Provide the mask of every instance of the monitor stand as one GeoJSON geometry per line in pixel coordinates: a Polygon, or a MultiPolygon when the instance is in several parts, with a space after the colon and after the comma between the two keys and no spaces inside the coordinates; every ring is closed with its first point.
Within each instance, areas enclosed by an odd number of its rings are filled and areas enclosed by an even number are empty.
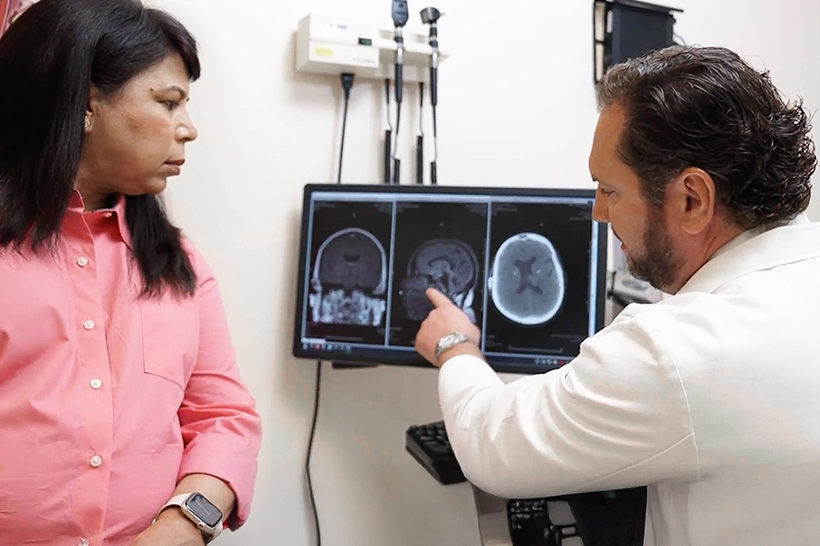
{"type": "Polygon", "coordinates": [[[512,546],[512,540],[509,531],[507,515],[507,500],[487,493],[471,484],[474,497],[482,546],[512,546]]]}

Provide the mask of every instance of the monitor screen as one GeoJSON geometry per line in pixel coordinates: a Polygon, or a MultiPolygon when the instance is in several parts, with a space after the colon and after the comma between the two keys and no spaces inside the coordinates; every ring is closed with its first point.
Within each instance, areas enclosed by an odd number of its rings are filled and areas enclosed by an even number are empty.
{"type": "Polygon", "coordinates": [[[667,47],[674,44],[674,28],[675,20],[668,8],[654,7],[636,7],[614,3],[612,7],[612,20],[613,32],[611,38],[612,55],[611,64],[619,63],[642,55],[650,51],[667,47]]]}
{"type": "Polygon", "coordinates": [[[592,220],[594,190],[483,188],[431,186],[353,185],[308,184],[304,193],[293,353],[296,357],[366,364],[427,365],[413,349],[415,335],[431,308],[424,291],[431,285],[447,295],[481,329],[480,347],[491,366],[499,372],[538,373],[561,366],[578,355],[580,343],[603,326],[604,315],[607,227],[592,220]]]}

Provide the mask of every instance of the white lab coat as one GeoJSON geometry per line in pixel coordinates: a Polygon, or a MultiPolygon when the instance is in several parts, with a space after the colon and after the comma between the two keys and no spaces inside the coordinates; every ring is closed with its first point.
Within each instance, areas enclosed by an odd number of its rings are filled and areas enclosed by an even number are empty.
{"type": "Polygon", "coordinates": [[[801,215],[788,225],[757,234],[747,232],[722,248],[677,294],[655,305],[630,305],[609,326],[583,343],[580,356],[561,369],[504,384],[482,360],[469,356],[454,357],[443,366],[439,378],[440,401],[452,447],[468,479],[483,490],[509,499],[649,485],[645,544],[653,546],[803,546],[820,544],[820,245],[820,227],[801,215]]]}

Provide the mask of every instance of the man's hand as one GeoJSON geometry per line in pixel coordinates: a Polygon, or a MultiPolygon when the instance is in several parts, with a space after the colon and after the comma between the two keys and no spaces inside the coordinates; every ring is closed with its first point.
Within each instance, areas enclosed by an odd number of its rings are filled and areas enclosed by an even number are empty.
{"type": "Polygon", "coordinates": [[[132,541],[128,546],[204,546],[205,542],[201,533],[194,523],[181,512],[179,508],[169,507],[160,514],[156,521],[132,541]]]}
{"type": "Polygon", "coordinates": [[[428,288],[425,293],[434,307],[422,324],[415,340],[415,348],[418,353],[431,363],[439,367],[443,364],[445,360],[459,354],[470,354],[481,357],[478,347],[470,343],[464,343],[456,346],[442,355],[438,360],[435,355],[435,349],[440,339],[446,335],[454,333],[462,333],[478,343],[480,339],[480,331],[470,320],[464,312],[455,306],[448,297],[433,288],[428,288]]]}

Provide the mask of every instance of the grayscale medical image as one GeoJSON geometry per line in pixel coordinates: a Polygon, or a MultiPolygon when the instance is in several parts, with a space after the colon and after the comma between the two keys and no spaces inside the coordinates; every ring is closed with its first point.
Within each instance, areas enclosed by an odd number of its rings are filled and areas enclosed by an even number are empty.
{"type": "Polygon", "coordinates": [[[475,322],[475,313],[473,306],[479,266],[475,253],[465,242],[455,239],[434,239],[424,243],[416,249],[410,259],[406,277],[400,282],[400,293],[408,318],[415,321],[423,321],[431,309],[430,303],[424,291],[429,287],[435,288],[446,295],[475,322]]]}
{"type": "Polygon", "coordinates": [[[487,282],[487,302],[483,332],[485,353],[567,356],[577,356],[581,342],[589,335],[589,300],[591,276],[590,263],[593,229],[589,208],[558,203],[504,202],[492,204],[487,282]]]}
{"type": "Polygon", "coordinates": [[[382,324],[386,306],[386,288],[387,258],[384,247],[371,233],[359,228],[346,228],[335,233],[325,240],[319,250],[311,280],[312,292],[309,297],[313,322],[325,324],[348,324],[378,326],[382,324]]]}
{"type": "Polygon", "coordinates": [[[535,233],[519,233],[505,240],[500,246],[492,263],[488,283],[489,294],[497,310],[510,321],[518,324],[530,326],[544,324],[553,318],[561,307],[565,296],[565,272],[560,259],[551,241],[542,235],[535,233]]]}
{"type": "Polygon", "coordinates": [[[389,274],[389,249],[392,219],[392,205],[372,202],[340,202],[330,203],[318,202],[314,204],[310,245],[310,261],[307,268],[308,282],[305,300],[304,337],[349,343],[384,343],[386,334],[389,274]]]}
{"type": "Polygon", "coordinates": [[[484,273],[488,209],[488,203],[434,202],[399,202],[396,210],[393,273],[389,314],[389,345],[412,347],[420,325],[433,308],[424,292],[431,286],[445,294],[475,323],[480,325],[483,317],[484,292],[486,284],[484,273]]]}

